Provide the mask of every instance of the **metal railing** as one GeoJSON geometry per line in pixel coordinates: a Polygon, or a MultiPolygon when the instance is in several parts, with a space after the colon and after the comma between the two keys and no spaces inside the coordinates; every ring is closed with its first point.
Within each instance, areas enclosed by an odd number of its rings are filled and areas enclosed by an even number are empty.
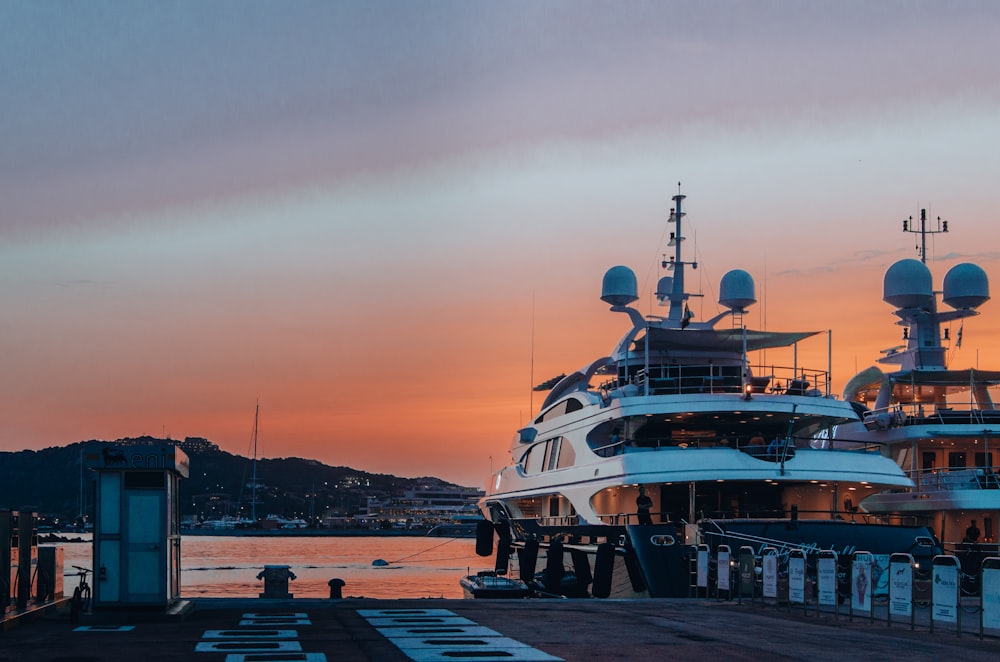
{"type": "Polygon", "coordinates": [[[658,365],[640,369],[628,378],[615,377],[601,384],[599,388],[606,397],[613,391],[631,385],[638,388],[640,394],[655,395],[699,394],[740,394],[748,384],[752,394],[763,394],[831,397],[829,371],[808,368],[773,365],[751,367],[754,376],[744,379],[742,366],[736,365],[723,366],[710,364],[698,365],[658,365]]]}
{"type": "MultiPolygon", "coordinates": [[[[601,457],[611,457],[628,453],[667,449],[719,448],[736,449],[760,460],[777,461],[793,457],[797,448],[806,449],[811,438],[794,436],[790,443],[780,439],[773,445],[758,434],[749,435],[718,438],[646,438],[622,440],[591,448],[592,452],[601,457]]],[[[823,450],[829,451],[857,453],[881,453],[878,443],[865,446],[858,445],[845,448],[830,446],[823,450]]]]}
{"type": "Polygon", "coordinates": [[[904,403],[871,410],[864,417],[864,423],[868,429],[887,429],[893,427],[904,427],[918,425],[968,424],[973,425],[1000,424],[1000,409],[984,409],[967,403],[956,406],[946,406],[942,403],[904,403]]]}
{"type": "Polygon", "coordinates": [[[963,468],[914,470],[907,472],[916,485],[915,493],[927,492],[1000,489],[1000,467],[985,467],[963,468]]]}

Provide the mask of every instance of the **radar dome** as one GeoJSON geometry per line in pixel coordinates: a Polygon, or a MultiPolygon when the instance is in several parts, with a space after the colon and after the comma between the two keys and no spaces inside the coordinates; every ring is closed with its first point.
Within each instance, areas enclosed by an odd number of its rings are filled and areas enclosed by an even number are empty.
{"type": "Polygon", "coordinates": [[[673,284],[673,278],[670,276],[664,276],[659,279],[655,295],[658,301],[663,302],[668,300],[672,292],[673,284]]]}
{"type": "Polygon", "coordinates": [[[603,279],[601,299],[614,306],[624,306],[638,299],[637,290],[637,282],[635,274],[630,268],[623,266],[615,266],[607,271],[603,279]]]}
{"type": "Polygon", "coordinates": [[[932,279],[930,271],[921,261],[914,259],[903,259],[890,266],[884,277],[883,300],[899,308],[918,308],[930,305],[933,298],[932,279]]]}
{"type": "Polygon", "coordinates": [[[754,282],[752,276],[746,271],[739,269],[734,269],[727,273],[721,278],[719,304],[733,310],[741,311],[748,306],[756,303],[754,282]]]}
{"type": "Polygon", "coordinates": [[[976,308],[990,298],[987,274],[977,265],[970,263],[961,263],[950,269],[945,276],[943,287],[943,301],[954,309],[965,309],[976,308]]]}

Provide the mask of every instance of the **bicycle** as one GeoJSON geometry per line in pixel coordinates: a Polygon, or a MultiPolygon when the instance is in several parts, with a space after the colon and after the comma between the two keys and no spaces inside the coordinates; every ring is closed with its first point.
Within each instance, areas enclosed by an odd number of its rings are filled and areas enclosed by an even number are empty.
{"type": "Polygon", "coordinates": [[[80,579],[78,585],[74,588],[73,595],[70,602],[71,614],[70,612],[71,622],[75,623],[78,619],[81,612],[86,612],[90,610],[92,595],[91,587],[87,582],[87,577],[91,570],[86,568],[75,565],[71,566],[77,570],[77,574],[80,579]]]}

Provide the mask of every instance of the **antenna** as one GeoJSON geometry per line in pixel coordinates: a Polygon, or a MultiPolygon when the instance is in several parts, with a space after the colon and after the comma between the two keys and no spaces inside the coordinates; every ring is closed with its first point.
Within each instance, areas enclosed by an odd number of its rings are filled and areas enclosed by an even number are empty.
{"type": "Polygon", "coordinates": [[[529,413],[534,412],[533,403],[534,381],[534,357],[535,335],[535,291],[533,291],[532,296],[531,336],[530,358],[529,381],[529,413]]]}
{"type": "Polygon", "coordinates": [[[920,209],[920,229],[915,229],[912,215],[907,219],[903,219],[903,231],[909,233],[920,235],[920,244],[917,249],[922,263],[926,263],[926,235],[931,234],[948,233],[948,221],[937,217],[937,229],[929,230],[926,226],[927,217],[926,213],[926,209],[920,209]]]}

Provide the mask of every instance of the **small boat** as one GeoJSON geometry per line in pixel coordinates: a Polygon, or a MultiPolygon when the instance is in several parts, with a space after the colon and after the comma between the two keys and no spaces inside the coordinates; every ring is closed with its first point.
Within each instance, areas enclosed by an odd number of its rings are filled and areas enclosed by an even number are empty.
{"type": "Polygon", "coordinates": [[[461,538],[475,538],[477,534],[477,524],[474,522],[465,522],[463,523],[446,523],[437,525],[430,529],[426,535],[432,537],[461,538]]]}
{"type": "Polygon", "coordinates": [[[494,571],[481,571],[476,574],[463,577],[459,580],[466,598],[483,599],[516,599],[534,597],[534,592],[525,582],[507,577],[494,571]]]}

